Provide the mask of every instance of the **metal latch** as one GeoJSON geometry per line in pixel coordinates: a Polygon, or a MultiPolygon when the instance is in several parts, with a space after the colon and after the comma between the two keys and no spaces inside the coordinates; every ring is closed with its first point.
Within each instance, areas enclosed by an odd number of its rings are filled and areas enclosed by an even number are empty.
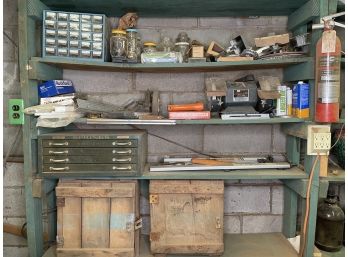
{"type": "Polygon", "coordinates": [[[149,199],[150,204],[157,204],[158,202],[158,195],[156,194],[150,194],[149,199]]]}
{"type": "Polygon", "coordinates": [[[56,204],[57,207],[64,207],[65,205],[65,198],[59,197],[57,197],[56,204]]]}
{"type": "Polygon", "coordinates": [[[136,220],[134,226],[134,230],[138,230],[138,229],[142,228],[142,218],[140,218],[136,220]]]}
{"type": "Polygon", "coordinates": [[[216,227],[217,229],[221,229],[221,222],[220,217],[216,217],[216,227]]]}

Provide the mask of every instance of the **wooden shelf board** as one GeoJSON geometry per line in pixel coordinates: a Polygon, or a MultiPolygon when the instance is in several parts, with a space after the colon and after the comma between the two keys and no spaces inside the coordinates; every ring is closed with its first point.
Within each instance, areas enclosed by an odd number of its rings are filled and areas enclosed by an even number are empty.
{"type": "MultiPolygon", "coordinates": [[[[280,233],[259,233],[257,234],[224,234],[224,240],[225,248],[224,253],[221,257],[279,257],[298,257],[297,253],[284,236],[280,233]]],[[[150,251],[149,239],[148,236],[141,236],[140,243],[140,252],[139,257],[153,257],[150,251]]],[[[42,257],[56,257],[55,246],[52,246],[42,257]]],[[[187,254],[183,255],[178,254],[174,255],[169,254],[166,256],[175,257],[186,257],[191,256],[187,254]]]]}
{"type": "MultiPolygon", "coordinates": [[[[88,176],[88,174],[84,173],[84,177],[95,178],[102,177],[106,178],[125,179],[136,179],[140,180],[161,179],[203,179],[201,180],[212,179],[228,180],[235,179],[265,179],[263,180],[276,179],[284,180],[291,179],[303,179],[308,178],[308,175],[302,170],[296,167],[293,167],[289,169],[274,169],[252,170],[245,170],[221,171],[182,171],[160,172],[146,172],[139,176],[129,177],[131,176],[114,177],[110,177],[110,175],[101,172],[99,176],[92,175],[88,176]]],[[[64,177],[77,178],[81,176],[81,174],[69,172],[60,172],[59,175],[45,173],[43,176],[47,178],[57,178],[64,177]]]]}
{"type": "MultiPolygon", "coordinates": [[[[224,120],[216,118],[211,119],[207,120],[177,120],[173,123],[159,124],[140,124],[141,120],[136,120],[135,119],[136,123],[132,123],[128,120],[124,120],[116,119],[114,124],[112,123],[112,119],[108,120],[109,121],[105,123],[101,118],[99,122],[98,119],[94,119],[90,123],[91,119],[80,118],[73,123],[79,124],[102,125],[131,125],[129,124],[138,125],[159,125],[163,126],[184,125],[217,125],[250,124],[267,124],[290,123],[302,123],[306,121],[298,118],[281,118],[259,119],[248,119],[228,120],[224,120]]],[[[173,121],[164,119],[163,122],[168,121],[173,121]]],[[[148,120],[144,120],[144,122],[149,122],[148,120]]]]}
{"type": "Polygon", "coordinates": [[[235,0],[217,0],[213,2],[206,0],[195,1],[191,0],[154,0],[150,1],[142,0],[118,0],[116,5],[114,1],[76,0],[42,0],[42,2],[52,9],[57,10],[102,13],[111,16],[120,16],[130,11],[134,11],[138,13],[139,17],[206,17],[241,16],[284,15],[289,15],[309,0],[294,0],[290,1],[268,0],[259,0],[254,2],[235,0]]]}
{"type": "Polygon", "coordinates": [[[143,64],[139,63],[135,64],[129,64],[83,60],[78,59],[47,57],[43,58],[39,57],[33,57],[30,61],[40,63],[51,65],[65,69],[85,70],[104,71],[142,72],[150,72],[154,73],[167,72],[205,72],[214,71],[239,70],[261,69],[286,67],[291,65],[303,63],[312,60],[312,57],[294,57],[271,60],[257,60],[249,61],[227,62],[215,62],[193,63],[172,63],[150,64],[143,64]]]}
{"type": "Polygon", "coordinates": [[[329,166],[328,171],[328,175],[327,177],[323,177],[320,179],[325,180],[331,182],[344,183],[345,181],[345,171],[343,169],[334,167],[333,166],[329,166]],[[334,170],[335,170],[339,173],[336,175],[335,175],[331,172],[334,170]]]}

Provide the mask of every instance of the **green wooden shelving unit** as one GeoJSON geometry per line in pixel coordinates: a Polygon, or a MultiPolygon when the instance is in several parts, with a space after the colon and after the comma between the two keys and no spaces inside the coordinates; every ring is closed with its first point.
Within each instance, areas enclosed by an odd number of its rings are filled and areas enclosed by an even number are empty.
{"type": "MultiPolygon", "coordinates": [[[[41,38],[39,25],[42,20],[42,11],[47,9],[69,11],[101,13],[111,16],[119,16],[128,11],[136,11],[140,17],[215,17],[288,15],[288,30],[296,34],[307,32],[307,23],[318,23],[322,17],[335,12],[337,8],[337,0],[254,0],[250,1],[234,0],[199,0],[121,0],[117,1],[73,0],[19,0],[19,41],[21,93],[26,107],[38,104],[37,87],[39,81],[62,78],[62,69],[95,70],[113,72],[205,72],[279,68],[284,68],[284,81],[308,80],[311,86],[311,117],[313,117],[314,95],[314,66],[315,44],[321,35],[321,31],[313,31],[312,36],[311,51],[308,57],[285,58],[281,59],[215,63],[153,64],[121,64],[75,60],[44,58],[40,57],[41,52],[39,48],[41,38]]],[[[275,118],[267,120],[242,120],[226,121],[215,119],[204,121],[177,121],[177,125],[268,124],[281,123],[287,136],[287,156],[294,167],[287,170],[254,170],[227,172],[193,172],[155,173],[145,172],[142,176],[131,178],[141,180],[142,187],[150,179],[279,179],[284,183],[285,205],[283,235],[292,238],[296,233],[297,209],[300,201],[305,201],[309,172],[314,160],[312,156],[305,156],[304,170],[297,168],[300,163],[299,140],[306,140],[306,135],[293,133],[296,125],[305,128],[310,122],[294,118],[275,118]]],[[[44,200],[51,208],[55,207],[54,189],[57,181],[56,177],[44,178],[39,175],[37,164],[37,135],[55,130],[37,128],[35,117],[26,116],[23,131],[24,167],[28,248],[31,257],[55,257],[54,247],[44,253],[45,245],[43,241],[43,220],[42,213],[44,200]]],[[[310,198],[310,214],[306,242],[305,257],[312,257],[314,242],[317,202],[318,197],[325,195],[329,181],[319,179],[318,167],[315,171],[310,198]]],[[[242,249],[251,246],[240,236],[232,235],[225,239],[241,242],[236,245],[227,243],[225,256],[244,257],[242,249]]],[[[279,242],[285,243],[281,234],[273,234],[251,238],[256,250],[267,244],[271,250],[279,242]]],[[[56,233],[56,218],[54,213],[48,214],[49,240],[54,242],[56,233]]],[[[286,256],[297,256],[290,249],[286,256]]],[[[149,255],[146,251],[141,256],[149,255]]],[[[87,121],[82,119],[82,123],[87,121]]]]}

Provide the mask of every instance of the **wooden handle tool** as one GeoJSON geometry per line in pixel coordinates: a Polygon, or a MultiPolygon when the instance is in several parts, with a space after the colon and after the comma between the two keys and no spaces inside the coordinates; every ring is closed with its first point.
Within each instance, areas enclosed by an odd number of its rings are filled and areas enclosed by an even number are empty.
{"type": "Polygon", "coordinates": [[[190,104],[172,105],[168,105],[168,111],[170,112],[187,111],[202,111],[204,110],[204,106],[203,102],[197,102],[195,103],[190,104]]]}
{"type": "Polygon", "coordinates": [[[231,162],[227,162],[218,160],[207,159],[193,158],[192,157],[191,163],[194,164],[208,165],[213,166],[228,165],[232,165],[232,163],[231,162]]]}

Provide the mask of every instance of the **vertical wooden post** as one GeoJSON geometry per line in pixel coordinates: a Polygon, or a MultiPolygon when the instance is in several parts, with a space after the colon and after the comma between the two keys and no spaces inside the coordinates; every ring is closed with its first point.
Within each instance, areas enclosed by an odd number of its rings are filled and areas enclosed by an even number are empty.
{"type": "Polygon", "coordinates": [[[297,215],[298,197],[296,192],[295,192],[291,189],[285,186],[284,187],[284,214],[283,218],[284,222],[283,223],[283,234],[288,238],[295,237],[296,235],[296,227],[297,215]]]}

